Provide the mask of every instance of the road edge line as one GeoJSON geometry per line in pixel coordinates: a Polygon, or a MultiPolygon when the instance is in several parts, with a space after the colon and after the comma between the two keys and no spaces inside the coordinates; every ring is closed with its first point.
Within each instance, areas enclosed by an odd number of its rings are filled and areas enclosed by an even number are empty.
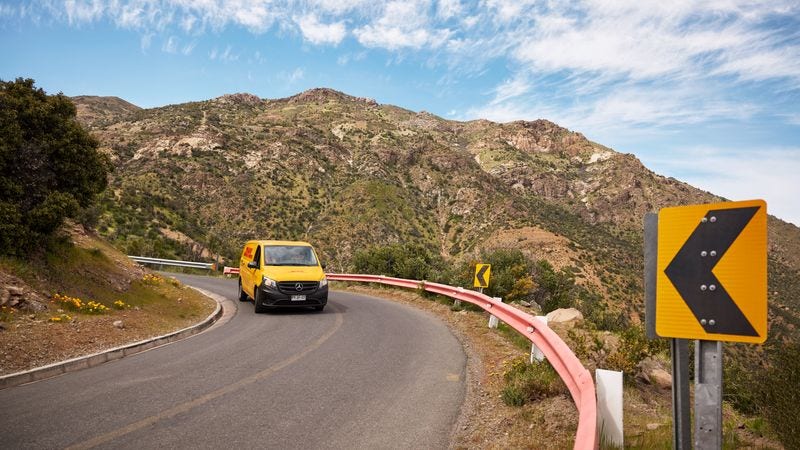
{"type": "Polygon", "coordinates": [[[46,365],[25,371],[0,376],[0,390],[58,376],[67,373],[82,370],[139,353],[174,342],[182,340],[200,333],[213,325],[222,317],[226,309],[222,305],[231,302],[224,297],[206,290],[190,286],[188,286],[215,301],[217,305],[215,310],[201,322],[167,334],[112,348],[96,353],[46,365]]]}

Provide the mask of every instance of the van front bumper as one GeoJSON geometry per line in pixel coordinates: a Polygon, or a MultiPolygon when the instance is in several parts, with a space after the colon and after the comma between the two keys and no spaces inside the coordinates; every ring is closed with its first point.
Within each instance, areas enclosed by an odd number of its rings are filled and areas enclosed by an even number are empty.
{"type": "Polygon", "coordinates": [[[261,294],[259,299],[262,305],[272,308],[287,307],[323,306],[327,304],[328,294],[328,285],[320,287],[312,291],[295,292],[282,290],[278,288],[263,286],[260,287],[261,294]],[[296,296],[304,296],[304,300],[298,300],[296,296]]]}

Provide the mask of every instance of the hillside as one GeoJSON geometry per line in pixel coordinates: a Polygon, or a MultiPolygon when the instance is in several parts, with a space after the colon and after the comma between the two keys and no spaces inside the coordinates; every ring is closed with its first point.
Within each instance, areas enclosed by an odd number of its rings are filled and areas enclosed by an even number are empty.
{"type": "Polygon", "coordinates": [[[67,223],[48,244],[48,249],[35,249],[29,259],[0,256],[0,375],[18,372],[158,336],[195,324],[209,315],[216,306],[214,301],[174,280],[154,275],[132,261],[95,234],[74,223],[67,223]]]}
{"type": "MultiPolygon", "coordinates": [[[[423,111],[419,113],[326,89],[313,89],[285,99],[265,100],[249,94],[233,94],[205,101],[148,109],[128,108],[115,99],[75,97],[80,119],[98,136],[116,167],[103,201],[98,230],[128,254],[235,261],[243,241],[258,236],[314,241],[332,272],[349,270],[354,251],[376,244],[419,243],[436,249],[447,258],[471,257],[483,248],[518,247],[533,259],[547,259],[558,268],[569,268],[579,282],[600,293],[606,302],[634,322],[642,320],[642,215],[666,206],[717,201],[721,198],[648,170],[633,155],[621,154],[546,120],[500,124],[483,120],[463,122],[445,120],[423,111]]],[[[773,339],[793,335],[800,324],[798,313],[800,258],[800,229],[772,217],[770,221],[770,308],[773,339]]]]}

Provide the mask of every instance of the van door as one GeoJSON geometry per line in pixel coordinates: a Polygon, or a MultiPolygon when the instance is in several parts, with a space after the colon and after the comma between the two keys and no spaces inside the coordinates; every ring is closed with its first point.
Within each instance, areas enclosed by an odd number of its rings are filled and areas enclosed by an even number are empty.
{"type": "Polygon", "coordinates": [[[248,274],[249,278],[248,285],[249,288],[253,289],[252,294],[255,299],[255,289],[252,287],[259,285],[261,281],[260,279],[261,259],[261,245],[257,244],[255,247],[254,255],[251,261],[257,262],[257,268],[248,268],[248,274]]]}
{"type": "Polygon", "coordinates": [[[247,243],[244,248],[240,261],[240,277],[242,281],[242,287],[245,293],[252,295],[255,294],[251,291],[253,284],[252,279],[253,269],[248,268],[247,264],[252,261],[257,245],[252,243],[247,243]]]}

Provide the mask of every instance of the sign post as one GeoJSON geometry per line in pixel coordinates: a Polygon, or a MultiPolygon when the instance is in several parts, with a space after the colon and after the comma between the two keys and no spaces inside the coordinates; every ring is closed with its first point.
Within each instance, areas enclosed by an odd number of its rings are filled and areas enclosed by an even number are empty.
{"type": "Polygon", "coordinates": [[[763,343],[767,336],[767,222],[766,203],[762,200],[664,208],[658,213],[645,216],[645,285],[646,329],[649,338],[666,337],[671,338],[673,393],[674,449],[689,449],[688,372],[688,339],[696,340],[695,365],[695,412],[694,447],[701,450],[722,448],[722,341],[763,343]]]}

